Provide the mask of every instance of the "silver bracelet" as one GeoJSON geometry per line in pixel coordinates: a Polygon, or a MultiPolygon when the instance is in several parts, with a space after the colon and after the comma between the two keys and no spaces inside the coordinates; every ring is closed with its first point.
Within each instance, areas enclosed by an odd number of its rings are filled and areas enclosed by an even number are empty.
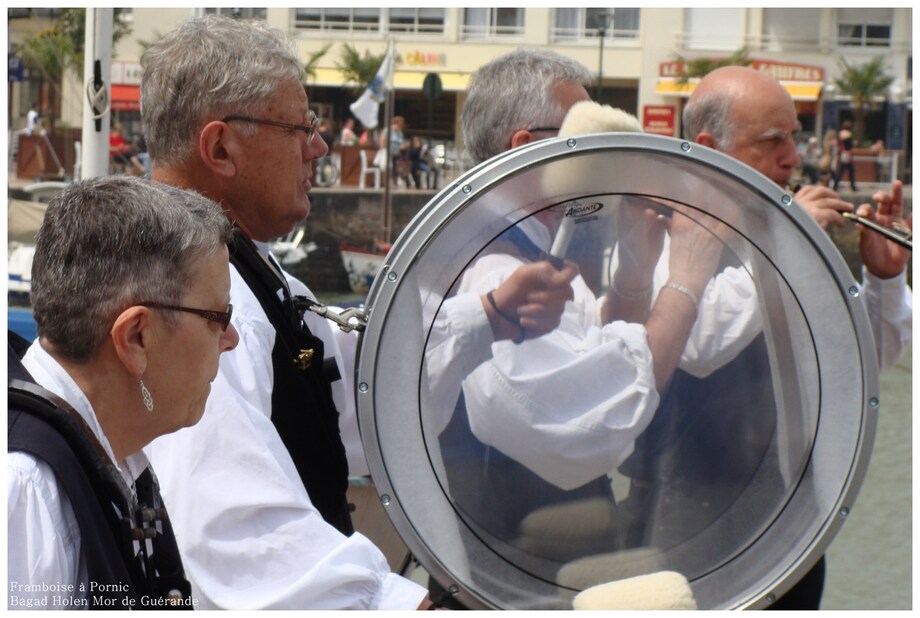
{"type": "Polygon", "coordinates": [[[699,305],[699,299],[694,292],[687,287],[681,284],[673,282],[669,282],[664,285],[665,288],[670,288],[680,292],[688,297],[693,303],[695,309],[698,309],[699,305]]]}
{"type": "Polygon", "coordinates": [[[651,296],[653,291],[652,287],[642,290],[631,292],[626,292],[618,288],[618,287],[614,281],[611,285],[613,292],[622,298],[629,300],[640,300],[651,296]]]}

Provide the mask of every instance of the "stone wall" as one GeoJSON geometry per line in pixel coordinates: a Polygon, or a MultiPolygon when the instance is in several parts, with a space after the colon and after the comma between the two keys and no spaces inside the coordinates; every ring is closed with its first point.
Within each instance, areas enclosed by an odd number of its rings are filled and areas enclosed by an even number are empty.
{"type": "MultiPolygon", "coordinates": [[[[310,192],[311,213],[308,219],[301,225],[306,231],[302,244],[313,242],[318,246],[303,263],[285,268],[305,282],[318,294],[337,294],[350,292],[350,287],[340,254],[340,243],[344,242],[350,245],[370,249],[387,241],[384,220],[384,192],[380,190],[326,190],[317,188],[310,192]]],[[[394,191],[390,194],[392,205],[392,228],[388,242],[393,243],[415,215],[435,194],[431,191],[394,191]]]]}

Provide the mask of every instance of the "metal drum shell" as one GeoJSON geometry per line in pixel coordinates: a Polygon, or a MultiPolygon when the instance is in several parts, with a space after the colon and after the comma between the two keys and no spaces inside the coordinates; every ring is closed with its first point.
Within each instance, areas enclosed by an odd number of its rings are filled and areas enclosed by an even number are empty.
{"type": "Polygon", "coordinates": [[[437,455],[422,425],[423,391],[422,362],[430,320],[457,277],[482,248],[510,226],[548,206],[587,196],[625,194],[661,197],[722,220],[730,220],[738,236],[757,249],[775,269],[798,303],[810,331],[816,362],[808,377],[818,393],[817,421],[807,465],[788,501],[751,544],[727,562],[690,581],[700,608],[764,608],[781,595],[818,561],[851,509],[868,464],[877,418],[879,393],[873,338],[860,292],[842,257],[823,231],[787,193],[753,169],[715,151],[686,141],[642,134],[626,133],[588,135],[542,141],[510,151],[478,166],[434,197],[418,214],[395,243],[367,298],[368,325],[360,343],[355,378],[358,415],[366,456],[382,503],[403,540],[425,568],[470,608],[527,609],[553,604],[546,599],[570,599],[573,593],[541,578],[532,578],[486,546],[471,549],[458,532],[463,526],[435,471],[437,455]],[[480,590],[470,581],[468,565],[473,562],[496,582],[494,589],[480,590]],[[534,603],[519,602],[523,590],[534,603]]]}

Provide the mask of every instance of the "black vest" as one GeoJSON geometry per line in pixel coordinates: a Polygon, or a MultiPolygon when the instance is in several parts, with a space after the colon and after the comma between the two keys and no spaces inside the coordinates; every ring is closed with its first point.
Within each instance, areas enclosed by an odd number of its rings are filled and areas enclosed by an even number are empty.
{"type": "MultiPolygon", "coordinates": [[[[776,428],[777,416],[765,336],[761,333],[734,359],[705,378],[698,378],[678,369],[662,392],[660,404],[650,424],[636,441],[634,453],[620,466],[620,472],[634,480],[626,510],[629,522],[629,546],[652,545],[667,547],[692,537],[713,524],[743,493],[759,469],[773,470],[777,465],[770,448],[776,428]]],[[[767,497],[780,490],[783,482],[772,472],[763,481],[759,493],[767,497]]]]}
{"type": "Polygon", "coordinates": [[[154,479],[148,468],[135,482],[136,500],[92,433],[75,411],[53,394],[37,385],[22,365],[19,356],[29,344],[10,332],[8,376],[8,452],[26,452],[50,465],[60,487],[68,496],[80,529],[82,551],[87,566],[90,589],[87,593],[87,609],[192,609],[190,584],[186,581],[173,532],[154,479]]]}
{"type": "Polygon", "coordinates": [[[281,281],[248,238],[236,230],[230,259],[261,305],[276,333],[272,357],[273,382],[271,419],[290,454],[312,503],[328,523],[347,535],[354,532],[346,498],[348,483],[348,469],[344,446],[341,440],[337,411],[333,402],[330,381],[324,371],[323,341],[312,334],[303,322],[281,281]],[[279,298],[278,289],[283,289],[284,300],[279,298]]]}

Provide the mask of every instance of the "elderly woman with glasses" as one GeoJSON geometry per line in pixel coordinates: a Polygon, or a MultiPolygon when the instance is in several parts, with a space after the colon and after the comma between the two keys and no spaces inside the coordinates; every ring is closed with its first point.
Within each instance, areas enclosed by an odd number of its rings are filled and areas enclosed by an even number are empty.
{"type": "Polygon", "coordinates": [[[39,337],[31,346],[10,335],[8,455],[7,459],[9,608],[69,609],[74,608],[150,609],[193,604],[165,508],[142,448],[157,437],[197,423],[202,416],[221,353],[235,347],[239,335],[230,323],[228,247],[231,225],[215,203],[197,194],[126,177],[108,177],[75,184],[51,201],[38,236],[33,269],[32,300],[39,337]]]}

